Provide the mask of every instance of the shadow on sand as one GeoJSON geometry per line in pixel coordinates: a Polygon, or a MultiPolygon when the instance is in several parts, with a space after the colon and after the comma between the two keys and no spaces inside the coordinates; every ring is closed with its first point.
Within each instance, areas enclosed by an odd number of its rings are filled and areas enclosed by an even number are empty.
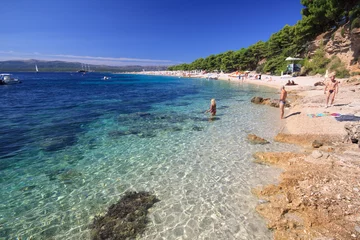
{"type": "Polygon", "coordinates": [[[290,117],[293,116],[301,114],[301,112],[297,112],[293,113],[285,117],[285,119],[290,117]]]}

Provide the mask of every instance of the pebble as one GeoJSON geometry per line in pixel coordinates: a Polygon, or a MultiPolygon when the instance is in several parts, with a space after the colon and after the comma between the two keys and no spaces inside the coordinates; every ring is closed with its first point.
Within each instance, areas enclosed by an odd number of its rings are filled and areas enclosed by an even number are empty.
{"type": "Polygon", "coordinates": [[[321,151],[316,150],[312,152],[311,156],[315,158],[316,159],[320,158],[324,155],[321,153],[321,151]]]}

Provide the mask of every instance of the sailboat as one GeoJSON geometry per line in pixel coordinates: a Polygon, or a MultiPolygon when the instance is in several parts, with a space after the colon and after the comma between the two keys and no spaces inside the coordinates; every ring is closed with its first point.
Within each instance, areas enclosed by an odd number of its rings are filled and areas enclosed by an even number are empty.
{"type": "Polygon", "coordinates": [[[86,69],[86,64],[85,66],[85,70],[84,68],[84,64],[82,64],[82,69],[77,71],[79,73],[84,73],[88,72],[86,69]]]}
{"type": "Polygon", "coordinates": [[[36,74],[37,73],[39,72],[37,65],[35,65],[36,74]]]}

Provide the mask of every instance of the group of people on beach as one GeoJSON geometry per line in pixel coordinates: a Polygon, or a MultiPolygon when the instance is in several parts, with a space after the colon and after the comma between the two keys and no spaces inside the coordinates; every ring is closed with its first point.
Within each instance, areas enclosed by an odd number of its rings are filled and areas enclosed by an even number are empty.
{"type": "MultiPolygon", "coordinates": [[[[336,76],[335,72],[330,74],[330,81],[329,81],[325,84],[324,93],[325,95],[326,93],[326,108],[332,106],[336,95],[338,93],[339,87],[339,82],[335,80],[335,76],[336,76]],[[331,99],[330,106],[328,105],[329,103],[330,97],[331,99]]],[[[284,85],[281,88],[279,103],[280,113],[280,118],[284,120],[284,110],[286,102],[287,94],[287,92],[284,85]]],[[[216,103],[215,99],[211,99],[210,107],[205,113],[211,112],[210,113],[213,118],[216,114],[216,103]]]]}
{"type": "MultiPolygon", "coordinates": [[[[333,106],[333,104],[335,97],[338,92],[339,88],[339,82],[335,80],[336,73],[334,72],[330,74],[330,81],[327,81],[325,85],[324,92],[325,95],[326,93],[326,108],[333,106]],[[330,106],[329,105],[329,101],[331,98],[330,106]]],[[[285,91],[285,86],[282,86],[280,95],[279,106],[281,112],[280,115],[281,119],[284,119],[284,109],[286,101],[287,93],[286,89],[285,91]]]]}

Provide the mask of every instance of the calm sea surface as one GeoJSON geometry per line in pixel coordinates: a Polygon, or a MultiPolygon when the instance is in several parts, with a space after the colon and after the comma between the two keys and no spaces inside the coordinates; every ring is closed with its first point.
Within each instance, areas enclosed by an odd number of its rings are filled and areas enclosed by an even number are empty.
{"type": "Polygon", "coordinates": [[[84,75],[76,73],[22,73],[14,74],[22,80],[22,84],[10,86],[0,86],[0,239],[30,238],[37,239],[90,239],[89,225],[95,215],[102,214],[127,191],[150,191],[160,199],[150,210],[148,227],[141,239],[272,239],[272,234],[267,229],[263,220],[255,211],[257,200],[251,193],[251,188],[267,183],[274,182],[279,171],[265,166],[253,164],[252,157],[253,152],[267,150],[276,151],[289,150],[290,146],[271,141],[279,129],[279,109],[250,104],[250,98],[256,95],[275,97],[276,90],[234,82],[135,75],[108,75],[112,79],[102,80],[104,74],[90,73],[84,75]],[[248,133],[253,133],[270,140],[272,144],[259,146],[251,145],[245,140],[248,133]],[[217,98],[217,116],[214,121],[209,121],[209,115],[203,113],[209,108],[211,98],[217,98]]]}

